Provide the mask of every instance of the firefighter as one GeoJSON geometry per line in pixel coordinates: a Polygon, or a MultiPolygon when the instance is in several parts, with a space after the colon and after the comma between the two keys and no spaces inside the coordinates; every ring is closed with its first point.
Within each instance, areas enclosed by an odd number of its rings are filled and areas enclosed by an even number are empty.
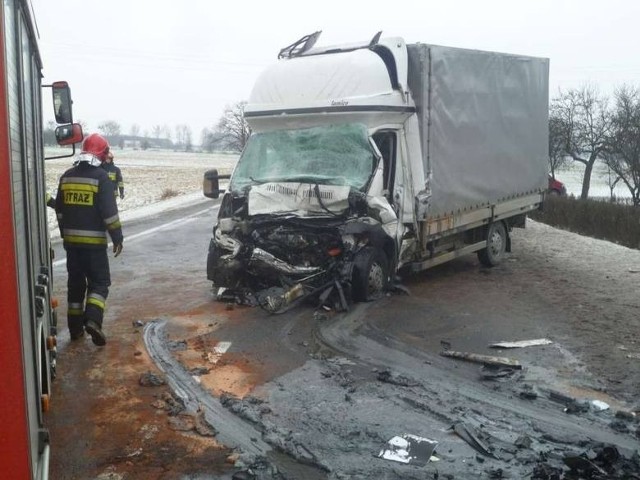
{"type": "Polygon", "coordinates": [[[112,181],[114,190],[114,197],[119,195],[120,199],[124,199],[124,186],[123,179],[120,168],[116,166],[113,162],[114,155],[111,151],[108,154],[107,159],[101,164],[102,168],[106,170],[111,181],[112,181]]]}
{"type": "Polygon", "coordinates": [[[112,184],[106,171],[99,166],[108,158],[109,145],[105,138],[96,133],[85,137],[81,153],[77,156],[73,166],[61,176],[56,199],[56,211],[63,244],[67,254],[68,288],[68,326],[72,340],[83,338],[86,330],[95,345],[102,346],[106,344],[106,338],[102,330],[104,311],[110,283],[109,261],[107,254],[107,230],[113,243],[113,251],[116,257],[123,251],[123,236],[112,184]]]}

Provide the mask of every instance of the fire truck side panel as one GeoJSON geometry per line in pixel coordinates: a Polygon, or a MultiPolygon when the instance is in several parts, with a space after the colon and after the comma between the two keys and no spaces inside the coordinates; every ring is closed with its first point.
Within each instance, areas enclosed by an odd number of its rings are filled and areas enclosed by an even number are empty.
{"type": "Polygon", "coordinates": [[[0,68],[3,80],[0,85],[0,261],[2,271],[0,301],[4,326],[0,361],[3,369],[0,393],[0,463],[5,478],[43,479],[48,477],[49,437],[44,427],[43,406],[50,393],[49,356],[46,349],[46,338],[49,334],[51,325],[49,240],[46,220],[44,163],[42,146],[41,87],[41,67],[28,6],[24,0],[5,0],[0,8],[2,33],[0,37],[2,57],[0,68]]]}

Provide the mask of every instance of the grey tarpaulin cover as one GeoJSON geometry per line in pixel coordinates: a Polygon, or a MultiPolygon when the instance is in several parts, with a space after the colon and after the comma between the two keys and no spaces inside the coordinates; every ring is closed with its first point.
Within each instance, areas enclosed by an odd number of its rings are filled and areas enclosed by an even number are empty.
{"type": "Polygon", "coordinates": [[[428,216],[441,215],[492,203],[545,189],[547,182],[548,128],[548,83],[549,59],[422,44],[408,45],[409,70],[408,84],[417,106],[420,125],[425,175],[431,174],[431,208],[428,216]]]}

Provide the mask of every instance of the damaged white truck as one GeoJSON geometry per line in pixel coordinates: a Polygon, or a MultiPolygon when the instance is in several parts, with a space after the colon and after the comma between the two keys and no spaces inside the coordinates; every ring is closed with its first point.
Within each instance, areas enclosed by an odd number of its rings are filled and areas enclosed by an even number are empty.
{"type": "Polygon", "coordinates": [[[205,174],[204,194],[212,199],[223,195],[208,254],[207,275],[219,292],[225,291],[237,300],[257,304],[276,314],[309,297],[345,309],[351,300],[366,301],[382,295],[398,272],[423,270],[474,251],[485,266],[496,266],[511,248],[510,230],[524,226],[526,213],[541,206],[547,184],[548,106],[548,59],[422,44],[407,44],[400,38],[380,38],[380,34],[365,43],[316,48],[318,31],[281,50],[278,61],[264,71],[258,79],[243,113],[253,131],[231,176],[227,190],[221,190],[219,180],[229,178],[212,169],[205,174]]]}

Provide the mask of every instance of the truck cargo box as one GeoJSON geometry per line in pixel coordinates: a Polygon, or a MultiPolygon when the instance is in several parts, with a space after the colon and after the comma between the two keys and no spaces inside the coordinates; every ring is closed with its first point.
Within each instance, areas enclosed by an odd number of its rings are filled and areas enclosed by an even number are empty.
{"type": "Polygon", "coordinates": [[[431,205],[428,215],[434,217],[476,208],[535,192],[544,191],[547,183],[548,127],[548,59],[423,44],[408,44],[408,83],[417,108],[420,127],[424,169],[431,191],[431,205]]]}

